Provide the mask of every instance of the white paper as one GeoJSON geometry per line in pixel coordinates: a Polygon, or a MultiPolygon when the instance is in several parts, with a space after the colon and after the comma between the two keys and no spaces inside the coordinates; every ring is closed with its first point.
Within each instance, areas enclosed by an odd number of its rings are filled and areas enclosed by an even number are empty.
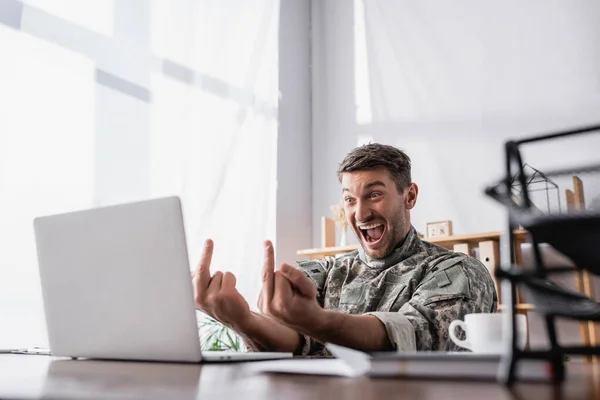
{"type": "Polygon", "coordinates": [[[326,343],[326,347],[337,359],[341,360],[354,371],[356,375],[363,375],[368,373],[371,369],[371,357],[366,353],[330,343],[326,343]]]}
{"type": "Polygon", "coordinates": [[[259,362],[255,362],[248,364],[248,368],[251,372],[262,373],[282,373],[291,374],[314,375],[333,376],[354,377],[359,375],[342,360],[334,359],[294,359],[290,360],[282,360],[259,362]]]}
{"type": "MultiPolygon", "coordinates": [[[[292,359],[258,362],[248,364],[249,371],[253,373],[279,373],[313,375],[349,377],[357,377],[365,375],[383,377],[409,376],[440,378],[453,378],[496,379],[500,357],[492,355],[462,352],[453,352],[433,354],[422,353],[418,356],[394,359],[374,359],[368,354],[341,346],[326,343],[327,348],[337,359],[292,359]]],[[[539,360],[523,360],[518,364],[517,376],[526,380],[548,380],[547,362],[539,360]]]]}
{"type": "Polygon", "coordinates": [[[300,374],[351,377],[355,377],[364,375],[370,371],[371,367],[370,358],[367,354],[344,347],[331,344],[326,344],[326,346],[337,359],[291,359],[260,362],[255,362],[248,365],[248,368],[253,372],[260,372],[300,374]]]}

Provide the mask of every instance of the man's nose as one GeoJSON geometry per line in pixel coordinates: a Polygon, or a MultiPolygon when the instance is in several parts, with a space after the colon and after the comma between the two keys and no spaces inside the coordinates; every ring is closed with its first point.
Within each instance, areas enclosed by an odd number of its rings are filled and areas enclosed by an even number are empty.
{"type": "Polygon", "coordinates": [[[356,205],[356,220],[359,222],[367,222],[372,216],[372,211],[370,207],[365,202],[359,201],[358,201],[356,205]]]}

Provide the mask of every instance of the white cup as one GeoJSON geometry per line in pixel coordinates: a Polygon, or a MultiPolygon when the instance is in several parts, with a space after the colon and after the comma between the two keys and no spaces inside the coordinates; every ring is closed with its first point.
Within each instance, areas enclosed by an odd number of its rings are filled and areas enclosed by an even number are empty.
{"type": "MultiPolygon", "coordinates": [[[[503,352],[504,348],[503,335],[503,317],[502,313],[475,313],[465,315],[464,322],[460,320],[453,320],[449,326],[449,337],[456,345],[470,350],[476,353],[499,354],[503,352]],[[460,327],[465,331],[466,337],[463,341],[456,336],[456,327],[460,327]]],[[[527,323],[525,315],[517,314],[515,318],[516,323],[517,347],[522,350],[525,348],[527,337],[527,323]]]]}

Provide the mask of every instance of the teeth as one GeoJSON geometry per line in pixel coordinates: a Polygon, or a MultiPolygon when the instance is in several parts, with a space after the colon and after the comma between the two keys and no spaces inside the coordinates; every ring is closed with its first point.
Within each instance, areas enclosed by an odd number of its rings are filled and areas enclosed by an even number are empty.
{"type": "Polygon", "coordinates": [[[372,229],[383,225],[382,223],[374,223],[376,224],[365,225],[359,226],[359,228],[364,230],[368,229],[372,229]]]}

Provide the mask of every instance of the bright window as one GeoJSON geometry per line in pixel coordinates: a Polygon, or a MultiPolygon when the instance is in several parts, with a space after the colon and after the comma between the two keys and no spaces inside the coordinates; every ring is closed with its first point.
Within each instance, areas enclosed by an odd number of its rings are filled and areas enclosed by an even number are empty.
{"type": "Polygon", "coordinates": [[[17,29],[0,24],[0,46],[3,56],[0,65],[0,300],[0,346],[47,346],[32,220],[38,216],[168,195],[179,195],[183,201],[191,268],[195,267],[204,238],[212,237],[216,242],[215,268],[236,272],[241,291],[253,305],[259,289],[263,238],[273,238],[277,116],[277,49],[278,1],[260,2],[207,0],[190,2],[182,0],[141,2],[28,0],[23,3],[23,24],[17,29]]]}

